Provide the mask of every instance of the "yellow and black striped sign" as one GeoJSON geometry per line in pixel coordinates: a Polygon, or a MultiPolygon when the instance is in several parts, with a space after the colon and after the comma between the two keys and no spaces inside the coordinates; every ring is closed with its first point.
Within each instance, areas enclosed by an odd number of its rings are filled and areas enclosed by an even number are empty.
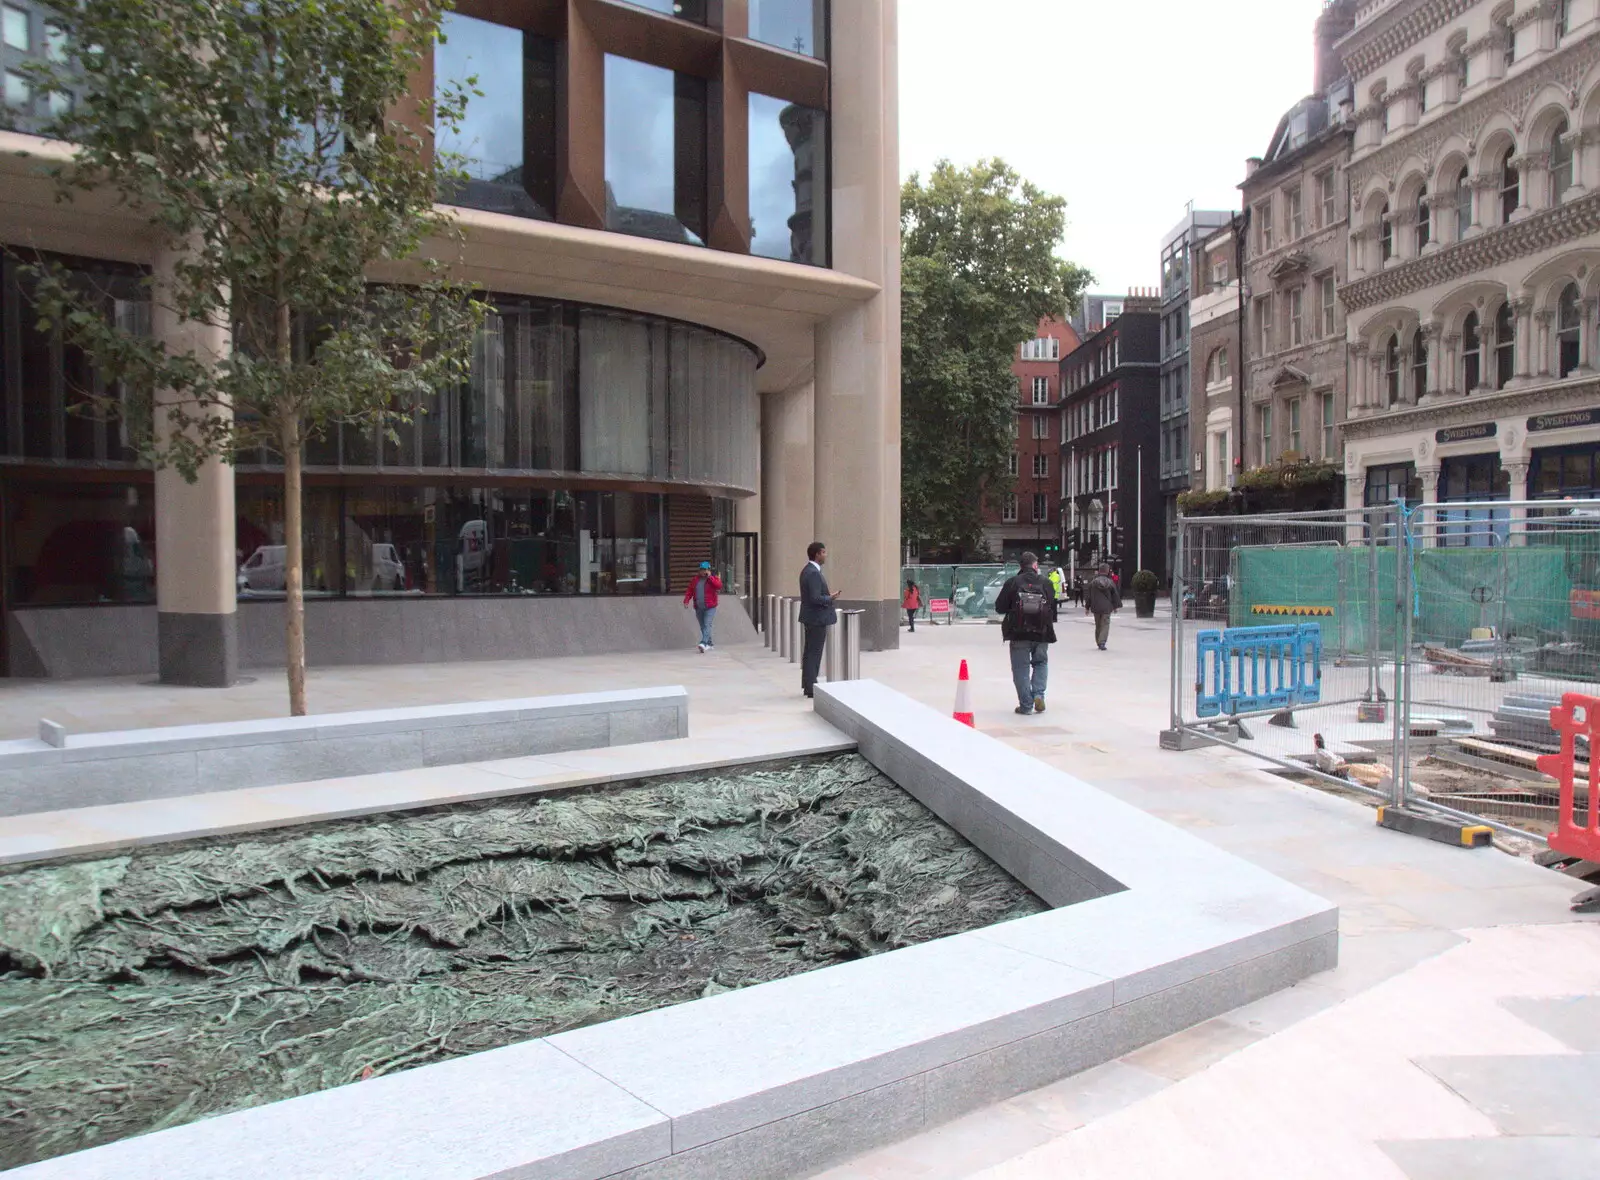
{"type": "Polygon", "coordinates": [[[1330,617],[1334,615],[1334,608],[1319,606],[1255,604],[1251,608],[1251,613],[1257,615],[1316,617],[1330,617]]]}

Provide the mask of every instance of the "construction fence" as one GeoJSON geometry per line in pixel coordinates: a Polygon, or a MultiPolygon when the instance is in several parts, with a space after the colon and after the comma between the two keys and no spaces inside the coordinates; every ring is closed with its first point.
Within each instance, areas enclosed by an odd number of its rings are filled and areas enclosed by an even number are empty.
{"type": "Polygon", "coordinates": [[[1328,778],[1389,803],[1540,835],[1558,822],[1555,784],[1537,770],[1536,759],[1560,749],[1549,711],[1569,692],[1600,695],[1600,500],[1382,505],[1357,511],[1179,519],[1174,593],[1170,724],[1162,742],[1180,748],[1224,739],[1298,774],[1328,778]]]}
{"type": "Polygon", "coordinates": [[[987,621],[993,613],[994,604],[1005,581],[1020,570],[1019,564],[936,565],[907,565],[902,568],[901,583],[902,601],[907,582],[914,582],[919,587],[922,605],[918,613],[918,622],[930,619],[929,604],[935,600],[949,601],[951,609],[948,621],[987,621]]]}

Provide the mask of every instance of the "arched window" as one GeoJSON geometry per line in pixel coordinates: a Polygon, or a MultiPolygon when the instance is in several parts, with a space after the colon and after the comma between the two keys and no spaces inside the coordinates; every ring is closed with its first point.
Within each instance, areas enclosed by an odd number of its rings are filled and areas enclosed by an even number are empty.
{"type": "Polygon", "coordinates": [[[1420,254],[1431,240],[1431,213],[1429,208],[1427,188],[1424,184],[1417,196],[1415,206],[1415,237],[1416,253],[1420,254]]]}
{"type": "Polygon", "coordinates": [[[1508,147],[1501,157],[1499,194],[1500,198],[1500,224],[1508,224],[1514,212],[1520,204],[1520,174],[1512,162],[1515,147],[1508,147]]]}
{"type": "Polygon", "coordinates": [[[1573,182],[1573,147],[1565,138],[1569,129],[1568,121],[1563,117],[1552,131],[1549,156],[1550,162],[1550,204],[1555,205],[1560,203],[1573,182]]]}
{"type": "Polygon", "coordinates": [[[1463,394],[1472,394],[1481,384],[1482,342],[1479,317],[1476,311],[1469,311],[1464,320],[1462,330],[1463,394]]]}
{"type": "Polygon", "coordinates": [[[1569,284],[1561,294],[1558,307],[1558,350],[1559,376],[1566,377],[1578,367],[1580,356],[1580,334],[1582,330],[1582,306],[1579,288],[1574,284],[1569,284]]]}
{"type": "Polygon", "coordinates": [[[1563,37],[1568,33],[1570,25],[1570,5],[1569,0],[1556,0],[1555,11],[1555,30],[1558,39],[1563,37]]]}
{"type": "Polygon", "coordinates": [[[1463,166],[1457,179],[1455,194],[1456,222],[1456,241],[1464,240],[1473,222],[1472,192],[1469,169],[1463,166]]]}
{"type": "Polygon", "coordinates": [[[1412,397],[1414,402],[1419,401],[1427,392],[1428,343],[1420,327],[1413,334],[1411,349],[1411,359],[1412,397]]]}
{"type": "Polygon", "coordinates": [[[1215,384],[1228,380],[1230,375],[1229,358],[1228,349],[1224,346],[1214,350],[1210,357],[1207,370],[1207,384],[1215,384]]]}
{"type": "Polygon", "coordinates": [[[1515,323],[1510,303],[1501,304],[1496,314],[1495,321],[1496,388],[1504,389],[1514,375],[1515,361],[1515,323]]]}
{"type": "Polygon", "coordinates": [[[1382,207],[1379,217],[1380,262],[1388,262],[1393,256],[1394,250],[1393,227],[1390,215],[1390,206],[1386,203],[1382,207]]]}
{"type": "Polygon", "coordinates": [[[1401,384],[1401,366],[1398,336],[1392,333],[1388,340],[1385,353],[1385,368],[1387,383],[1387,405],[1394,406],[1399,403],[1401,384]]]}

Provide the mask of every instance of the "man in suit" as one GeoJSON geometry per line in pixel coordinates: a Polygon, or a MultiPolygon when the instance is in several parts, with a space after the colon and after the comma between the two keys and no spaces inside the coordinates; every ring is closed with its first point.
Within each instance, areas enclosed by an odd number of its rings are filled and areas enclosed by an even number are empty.
{"type": "Polygon", "coordinates": [[[812,697],[821,662],[828,629],[837,622],[836,600],[840,594],[830,592],[822,568],[826,561],[827,551],[822,542],[813,542],[807,548],[808,562],[800,573],[800,605],[799,620],[805,629],[802,663],[802,689],[806,697],[812,697]]]}

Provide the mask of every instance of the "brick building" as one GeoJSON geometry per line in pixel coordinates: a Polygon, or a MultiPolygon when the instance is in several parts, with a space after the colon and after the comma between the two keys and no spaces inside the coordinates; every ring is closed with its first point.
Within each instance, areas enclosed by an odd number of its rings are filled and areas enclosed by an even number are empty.
{"type": "Polygon", "coordinates": [[[983,541],[990,554],[1013,561],[1025,549],[1041,554],[1059,548],[1060,530],[1057,515],[1060,479],[1057,416],[1060,399],[1061,361],[1079,347],[1079,333],[1068,323],[1049,318],[1040,321],[1035,337],[1020,344],[1012,367],[1018,391],[1015,440],[1009,464],[1011,487],[986,498],[983,541]]]}

